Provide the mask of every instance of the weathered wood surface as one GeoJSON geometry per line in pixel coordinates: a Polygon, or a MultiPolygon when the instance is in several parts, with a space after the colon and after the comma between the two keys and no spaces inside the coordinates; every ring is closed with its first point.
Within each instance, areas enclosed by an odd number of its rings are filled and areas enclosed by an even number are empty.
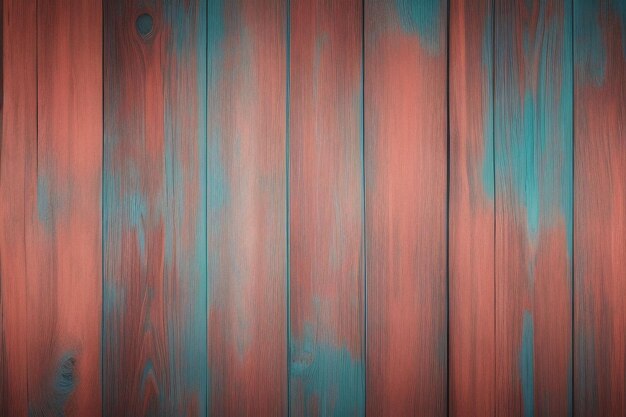
{"type": "Polygon", "coordinates": [[[96,2],[86,4],[76,0],[52,0],[44,2],[3,2],[3,90],[0,187],[2,196],[2,242],[0,248],[3,325],[1,414],[9,416],[101,415],[101,218],[102,132],[102,44],[101,5],[96,2]]]}
{"type": "Polygon", "coordinates": [[[511,416],[558,416],[571,414],[572,405],[572,286],[573,162],[572,131],[573,122],[572,27],[572,6],[570,1],[521,1],[497,0],[495,4],[494,67],[494,114],[496,218],[495,254],[496,292],[496,414],[511,416]]]}
{"type": "Polygon", "coordinates": [[[368,416],[413,415],[443,416],[447,411],[447,253],[446,249],[447,207],[447,79],[446,1],[433,0],[421,2],[365,0],[364,94],[366,221],[367,326],[366,383],[366,408],[368,416]]]}
{"type": "Polygon", "coordinates": [[[626,288],[626,1],[620,0],[604,1],[574,0],[575,140],[575,231],[574,378],[574,411],[576,416],[626,416],[626,309],[624,299],[626,288]]]}
{"type": "Polygon", "coordinates": [[[103,191],[104,265],[103,300],[103,385],[104,415],[108,417],[129,416],[205,416],[207,409],[206,169],[206,2],[202,0],[159,0],[147,4],[142,1],[111,0],[104,3],[104,167],[103,191]]]}
{"type": "Polygon", "coordinates": [[[449,126],[450,132],[449,155],[450,178],[449,187],[449,333],[449,406],[451,416],[489,416],[495,413],[495,273],[494,269],[495,237],[495,199],[493,132],[493,0],[452,0],[450,4],[449,99],[449,126]]]}
{"type": "Polygon", "coordinates": [[[290,314],[290,376],[291,380],[290,403],[292,416],[364,416],[365,410],[364,309],[363,173],[362,134],[362,2],[358,0],[331,2],[316,0],[295,0],[291,2],[290,41],[289,158],[290,314]]]}
{"type": "Polygon", "coordinates": [[[36,206],[37,140],[37,12],[35,0],[8,0],[2,2],[2,81],[0,109],[0,212],[0,301],[2,314],[0,324],[0,415],[23,417],[28,416],[28,333],[26,329],[27,317],[27,276],[34,273],[30,268],[35,260],[32,240],[33,219],[37,214],[36,206]]]}
{"type": "Polygon", "coordinates": [[[208,230],[209,328],[208,344],[210,382],[209,399],[211,416],[286,416],[288,407],[287,366],[287,255],[286,120],[287,98],[287,2],[272,0],[247,0],[238,2],[210,0],[208,15],[208,230]]]}

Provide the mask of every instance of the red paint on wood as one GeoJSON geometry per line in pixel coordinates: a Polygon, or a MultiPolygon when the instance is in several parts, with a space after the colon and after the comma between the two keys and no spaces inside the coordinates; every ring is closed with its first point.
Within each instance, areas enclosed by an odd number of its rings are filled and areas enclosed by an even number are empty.
{"type": "Polygon", "coordinates": [[[101,189],[102,167],[102,7],[98,2],[85,3],[79,0],[54,0],[38,3],[37,55],[38,71],[38,135],[36,157],[36,196],[35,226],[28,244],[32,250],[28,277],[29,409],[30,414],[61,414],[69,416],[101,416],[101,282],[101,189]],[[59,378],[62,373],[65,379],[63,387],[59,378]]]}
{"type": "Polygon", "coordinates": [[[317,404],[322,415],[361,415],[364,411],[364,291],[362,151],[362,4],[360,0],[335,3],[312,0],[291,2],[290,123],[290,206],[291,370],[291,394],[292,414],[301,416],[318,415],[313,408],[317,404]]]}
{"type": "Polygon", "coordinates": [[[446,376],[447,372],[446,277],[446,90],[445,5],[433,17],[440,21],[426,22],[435,28],[430,39],[421,38],[412,25],[410,11],[375,1],[366,1],[365,6],[365,143],[366,209],[367,333],[367,416],[445,415],[447,407],[446,376]],[[402,24],[408,19],[408,28],[402,24]]]}
{"type": "Polygon", "coordinates": [[[492,63],[492,0],[479,1],[453,0],[450,4],[450,186],[449,219],[450,351],[450,396],[449,400],[450,414],[456,416],[489,416],[495,413],[495,288],[494,263],[495,239],[493,150],[492,63]]]}
{"type": "Polygon", "coordinates": [[[210,416],[279,416],[287,414],[286,227],[286,73],[287,10],[285,1],[262,0],[258,1],[224,2],[224,10],[212,10],[208,13],[218,13],[223,32],[218,40],[209,38],[210,53],[209,57],[208,134],[208,254],[209,300],[208,347],[210,380],[209,393],[210,416]]]}
{"type": "Polygon", "coordinates": [[[576,19],[574,52],[576,60],[575,83],[575,180],[575,312],[574,403],[576,415],[593,416],[626,416],[626,308],[623,301],[626,290],[626,141],[626,64],[624,15],[620,18],[617,7],[624,9],[624,1],[586,3],[592,7],[583,8],[584,2],[578,2],[575,6],[576,19]]]}
{"type": "Polygon", "coordinates": [[[0,300],[2,315],[0,325],[0,414],[4,416],[28,417],[28,397],[27,278],[32,273],[31,266],[35,260],[30,243],[33,228],[32,219],[36,214],[35,194],[36,190],[37,99],[36,34],[36,0],[6,0],[2,6],[2,57],[3,70],[2,105],[0,111],[0,223],[0,300]]]}

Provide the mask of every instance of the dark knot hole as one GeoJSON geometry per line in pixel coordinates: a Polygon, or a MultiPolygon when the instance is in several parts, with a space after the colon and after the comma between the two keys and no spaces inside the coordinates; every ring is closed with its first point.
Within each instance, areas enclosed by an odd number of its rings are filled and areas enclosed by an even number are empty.
{"type": "Polygon", "coordinates": [[[138,16],[136,20],[136,28],[138,32],[142,37],[146,38],[152,33],[153,27],[153,17],[149,14],[145,13],[138,16]]]}

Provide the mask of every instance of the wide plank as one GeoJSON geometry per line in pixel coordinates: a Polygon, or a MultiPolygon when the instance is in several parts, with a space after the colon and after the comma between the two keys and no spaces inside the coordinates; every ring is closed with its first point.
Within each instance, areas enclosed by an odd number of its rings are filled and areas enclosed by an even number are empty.
{"type": "Polygon", "coordinates": [[[175,416],[196,417],[205,416],[207,411],[207,375],[206,186],[206,73],[207,7],[205,0],[157,0],[150,2],[139,0],[112,0],[104,2],[104,134],[103,227],[104,231],[103,334],[103,387],[104,415],[108,417],[175,416]]]}
{"type": "Polygon", "coordinates": [[[31,267],[36,258],[32,255],[31,240],[33,226],[32,216],[36,216],[37,150],[37,12],[35,0],[4,0],[0,6],[2,13],[1,34],[0,105],[0,291],[0,416],[28,417],[28,348],[27,277],[34,274],[31,267]]]}
{"type": "Polygon", "coordinates": [[[28,370],[29,414],[33,416],[61,415],[68,416],[100,416],[102,411],[101,388],[101,335],[102,269],[101,198],[103,121],[102,110],[102,10],[100,2],[85,2],[81,0],[49,0],[38,2],[37,81],[38,87],[35,202],[33,235],[27,242],[30,250],[30,272],[27,276],[28,296],[28,370]]]}
{"type": "Polygon", "coordinates": [[[365,0],[364,74],[366,273],[367,277],[366,360],[366,408],[368,416],[444,416],[447,412],[447,95],[447,2],[436,0],[414,1],[365,0]]]}
{"type": "Polygon", "coordinates": [[[573,141],[572,6],[569,0],[544,1],[497,0],[495,4],[495,77],[494,90],[496,213],[496,414],[511,416],[563,416],[572,413],[572,311],[573,141]]]}
{"type": "Polygon", "coordinates": [[[253,0],[231,1],[209,0],[208,43],[208,274],[209,286],[208,327],[208,346],[210,377],[209,396],[211,416],[287,416],[287,224],[286,167],[287,55],[287,2],[282,0],[253,0]]]}
{"type": "Polygon", "coordinates": [[[493,416],[495,411],[495,279],[494,264],[495,242],[495,199],[493,129],[493,0],[450,0],[449,100],[450,157],[449,216],[449,338],[449,406],[451,416],[493,416]]]}
{"type": "Polygon", "coordinates": [[[365,412],[363,208],[362,97],[362,0],[331,2],[323,0],[291,0],[290,12],[289,183],[290,308],[290,416],[363,416],[365,412]]]}
{"type": "Polygon", "coordinates": [[[626,0],[574,0],[575,138],[575,223],[574,374],[574,411],[576,416],[626,416],[626,309],[624,302],[626,287],[626,0]]]}

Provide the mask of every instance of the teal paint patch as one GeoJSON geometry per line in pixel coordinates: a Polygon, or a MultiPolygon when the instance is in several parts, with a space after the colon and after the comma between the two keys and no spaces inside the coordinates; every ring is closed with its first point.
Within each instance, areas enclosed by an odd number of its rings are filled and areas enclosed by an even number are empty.
{"type": "Polygon", "coordinates": [[[223,63],[223,40],[225,35],[224,14],[224,4],[223,0],[208,0],[207,24],[206,28],[207,34],[207,57],[207,80],[209,88],[212,88],[219,80],[223,63]]]}
{"type": "Polygon", "coordinates": [[[75,372],[76,364],[76,356],[75,352],[66,352],[60,358],[54,374],[52,378],[50,389],[38,403],[29,405],[29,417],[44,417],[51,416],[64,417],[66,414],[65,409],[67,403],[74,391],[77,383],[75,372]]]}
{"type": "Polygon", "coordinates": [[[598,0],[574,0],[574,27],[575,38],[574,40],[576,49],[574,54],[576,69],[581,72],[581,80],[590,80],[600,87],[604,81],[606,70],[606,52],[600,20],[600,13],[602,6],[598,0]]]}
{"type": "Polygon", "coordinates": [[[38,218],[43,224],[48,225],[52,223],[52,212],[53,208],[51,192],[48,178],[45,175],[39,174],[37,178],[37,202],[38,218]]]}
{"type": "Polygon", "coordinates": [[[396,0],[395,2],[397,11],[403,30],[407,32],[414,32],[418,34],[420,40],[431,53],[437,53],[441,51],[442,35],[442,27],[444,24],[444,2],[440,0],[396,0]]]}
{"type": "Polygon", "coordinates": [[[523,34],[524,41],[529,43],[524,61],[529,64],[537,61],[536,76],[532,68],[524,69],[524,89],[520,91],[520,76],[518,68],[511,55],[511,46],[516,44],[515,34],[510,31],[506,22],[498,27],[498,37],[496,83],[497,83],[495,108],[496,116],[496,168],[499,174],[498,181],[506,194],[513,197],[513,201],[524,208],[529,238],[536,244],[539,228],[546,226],[551,227],[559,220],[555,216],[560,216],[565,222],[568,258],[572,259],[573,209],[573,83],[571,23],[571,6],[565,5],[563,15],[552,16],[547,22],[545,14],[546,4],[542,1],[535,33],[530,34],[528,27],[523,34]]]}
{"type": "MultiPolygon", "coordinates": [[[[304,409],[304,417],[328,417],[365,416],[365,390],[364,367],[362,358],[354,358],[345,346],[337,347],[315,340],[313,325],[306,325],[303,341],[292,341],[291,350],[292,350],[290,371],[291,379],[290,384],[296,384],[298,391],[292,388],[291,392],[299,392],[301,386],[304,397],[302,403],[292,404],[292,409],[304,409]],[[313,410],[317,410],[318,414],[312,414],[313,410]]],[[[291,401],[300,401],[296,396],[292,396],[291,401]]]]}
{"type": "Polygon", "coordinates": [[[140,251],[143,259],[145,255],[145,239],[144,220],[148,214],[147,211],[147,204],[143,195],[138,192],[132,192],[124,197],[123,202],[123,211],[127,213],[129,225],[136,233],[140,251]]]}
{"type": "Polygon", "coordinates": [[[213,212],[219,212],[225,206],[227,206],[230,198],[229,192],[229,188],[225,172],[225,168],[223,164],[222,143],[221,134],[217,128],[211,141],[211,145],[207,163],[209,172],[208,181],[208,209],[213,212]]]}
{"type": "Polygon", "coordinates": [[[523,316],[522,341],[519,360],[520,374],[522,389],[522,394],[524,417],[530,417],[534,416],[534,337],[533,320],[531,315],[528,311],[524,311],[523,316]]]}

